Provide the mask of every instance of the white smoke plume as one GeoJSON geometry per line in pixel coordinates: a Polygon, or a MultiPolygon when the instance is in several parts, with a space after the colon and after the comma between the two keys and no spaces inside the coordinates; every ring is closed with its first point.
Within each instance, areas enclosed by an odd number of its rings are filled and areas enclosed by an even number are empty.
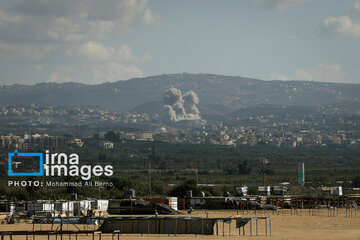
{"type": "Polygon", "coordinates": [[[164,107],[166,110],[171,121],[175,122],[183,120],[199,120],[201,119],[199,111],[197,106],[199,103],[199,99],[194,91],[189,91],[182,95],[181,91],[176,88],[169,88],[165,93],[163,97],[164,107]]]}

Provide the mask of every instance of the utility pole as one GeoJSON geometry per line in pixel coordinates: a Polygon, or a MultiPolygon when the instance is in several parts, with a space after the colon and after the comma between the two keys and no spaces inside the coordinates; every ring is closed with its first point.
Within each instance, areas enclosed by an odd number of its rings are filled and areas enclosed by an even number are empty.
{"type": "Polygon", "coordinates": [[[198,167],[196,170],[196,181],[198,187],[198,167]]]}
{"type": "Polygon", "coordinates": [[[198,175],[199,163],[197,160],[196,165],[196,173],[195,171],[196,175],[196,183],[198,187],[199,182],[198,175]]]}
{"type": "Polygon", "coordinates": [[[152,177],[151,173],[152,175],[151,171],[152,173],[151,166],[151,157],[153,151],[155,151],[151,148],[149,148],[148,164],[149,166],[149,194],[151,198],[152,192],[152,177]]]}
{"type": "Polygon", "coordinates": [[[150,197],[152,193],[152,182],[151,167],[151,161],[149,156],[149,184],[150,184],[149,189],[150,197]]]}
{"type": "MultiPolygon", "coordinates": [[[[100,185],[99,183],[98,194],[98,199],[102,199],[100,197],[100,185]]],[[[99,175],[98,177],[98,182],[99,180],[99,175]]]]}

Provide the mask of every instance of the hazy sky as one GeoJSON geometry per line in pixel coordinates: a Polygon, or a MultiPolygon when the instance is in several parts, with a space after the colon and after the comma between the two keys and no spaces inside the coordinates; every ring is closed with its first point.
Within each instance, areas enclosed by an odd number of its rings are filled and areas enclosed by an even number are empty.
{"type": "Polygon", "coordinates": [[[166,73],[211,73],[227,75],[236,75],[262,79],[305,80],[360,83],[360,0],[219,0],[215,1],[209,0],[127,0],[110,1],[82,0],[1,0],[0,5],[0,85],[18,83],[32,84],[39,82],[68,82],[98,83],[109,81],[125,80],[133,77],[148,76],[166,73]]]}

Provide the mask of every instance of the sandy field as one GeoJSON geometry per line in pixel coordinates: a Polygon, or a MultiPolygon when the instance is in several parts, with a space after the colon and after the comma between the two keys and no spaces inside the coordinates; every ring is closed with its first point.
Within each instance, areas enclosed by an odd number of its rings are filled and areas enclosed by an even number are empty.
{"type": "MultiPolygon", "coordinates": [[[[272,236],[265,236],[265,231],[264,220],[258,220],[258,236],[255,236],[255,224],[253,221],[253,236],[250,236],[250,223],[245,226],[246,236],[239,236],[239,229],[236,229],[234,222],[231,226],[231,236],[229,236],[229,225],[225,223],[225,237],[222,236],[222,224],[219,223],[219,236],[183,235],[172,236],[164,235],[142,235],[138,234],[130,235],[129,234],[120,236],[120,239],[167,239],[171,238],[178,239],[259,239],[360,239],[360,211],[355,214],[353,211],[351,218],[346,216],[344,211],[335,212],[331,213],[327,210],[320,210],[313,212],[306,210],[292,212],[289,210],[280,210],[276,212],[251,211],[215,210],[210,211],[198,210],[193,212],[190,216],[205,217],[207,213],[209,217],[217,217],[242,216],[247,217],[266,216],[271,217],[271,224],[272,236]],[[331,214],[339,216],[330,217],[331,214]]],[[[34,225],[25,223],[20,223],[11,225],[0,224],[0,230],[32,230],[34,225]]],[[[35,225],[35,230],[46,229],[50,229],[51,225],[35,225]]],[[[112,240],[111,234],[102,234],[101,240],[112,240]]],[[[92,239],[92,235],[86,236],[78,236],[78,240],[92,239]]],[[[25,236],[14,236],[13,240],[22,239],[26,240],[25,236]]],[[[63,230],[74,229],[72,225],[66,225],[63,230]]],[[[37,237],[35,239],[46,240],[47,236],[37,237]]],[[[88,227],[80,225],[78,227],[83,230],[88,227]]],[[[69,236],[64,236],[62,240],[68,240],[69,236]]],[[[55,235],[49,238],[55,240],[55,235]]],[[[9,237],[5,237],[5,240],[11,239],[9,237]]],[[[95,240],[100,238],[96,235],[95,240]]],[[[73,235],[71,239],[76,240],[73,235]]],[[[93,229],[94,225],[88,228],[93,229]]]]}

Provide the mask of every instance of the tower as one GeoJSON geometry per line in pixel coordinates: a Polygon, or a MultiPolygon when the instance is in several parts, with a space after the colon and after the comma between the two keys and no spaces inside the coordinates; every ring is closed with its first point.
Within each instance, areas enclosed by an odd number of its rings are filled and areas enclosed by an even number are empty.
{"type": "Polygon", "coordinates": [[[305,173],[304,162],[300,162],[299,164],[298,162],[298,182],[300,186],[304,186],[305,182],[305,173]]]}

